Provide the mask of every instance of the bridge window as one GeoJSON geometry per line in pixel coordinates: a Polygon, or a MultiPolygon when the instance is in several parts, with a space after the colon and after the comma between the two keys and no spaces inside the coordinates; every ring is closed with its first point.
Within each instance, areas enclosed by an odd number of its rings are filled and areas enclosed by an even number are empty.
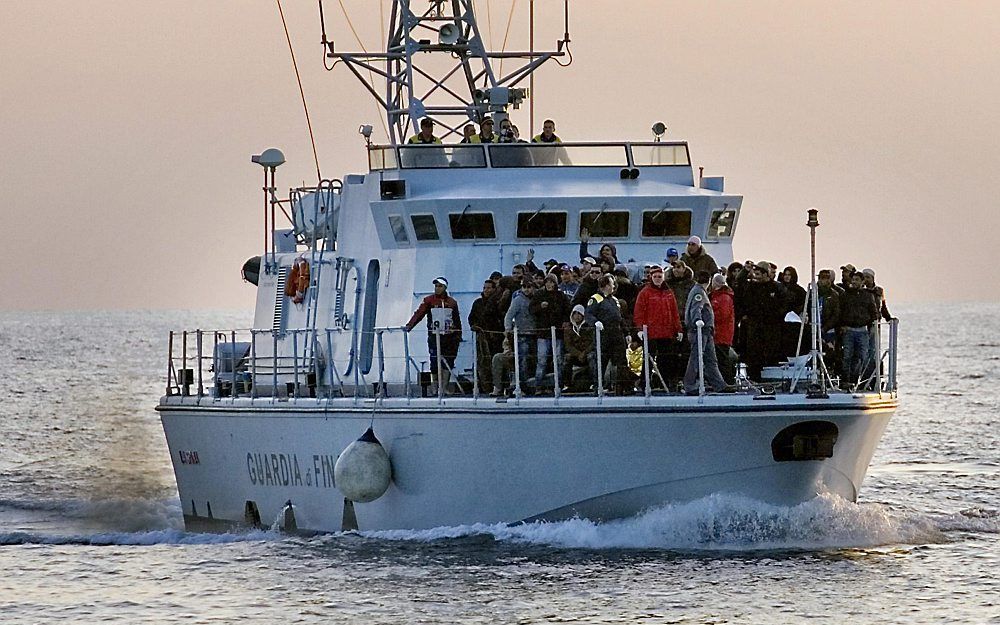
{"type": "Polygon", "coordinates": [[[388,220],[396,243],[401,244],[409,244],[409,238],[403,218],[399,215],[389,215],[388,220]]]}
{"type": "Polygon", "coordinates": [[[581,230],[586,227],[592,237],[600,238],[627,237],[629,233],[629,211],[596,211],[594,212],[581,212],[581,230]]]}
{"type": "Polygon", "coordinates": [[[724,210],[713,210],[711,214],[711,219],[707,234],[708,238],[716,239],[731,238],[733,235],[737,213],[736,209],[726,209],[724,210]]]}
{"type": "Polygon", "coordinates": [[[439,236],[435,220],[433,215],[426,214],[424,215],[411,215],[411,220],[415,233],[417,241],[439,241],[439,236]]]}
{"type": "Polygon", "coordinates": [[[545,238],[562,238],[566,237],[567,213],[563,212],[543,212],[518,213],[517,237],[530,239],[545,238]]]}
{"type": "Polygon", "coordinates": [[[692,214],[689,210],[657,210],[655,211],[644,211],[642,215],[642,237],[670,238],[685,238],[691,235],[692,214]]]}
{"type": "Polygon", "coordinates": [[[489,213],[453,213],[449,215],[452,238],[456,240],[477,239],[496,239],[493,215],[489,213]]]}

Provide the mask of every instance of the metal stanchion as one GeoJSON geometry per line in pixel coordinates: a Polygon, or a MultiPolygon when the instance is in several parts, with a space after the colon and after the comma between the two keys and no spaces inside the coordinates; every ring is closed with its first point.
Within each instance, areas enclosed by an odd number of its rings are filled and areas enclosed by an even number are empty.
{"type": "Polygon", "coordinates": [[[231,365],[230,369],[232,377],[232,399],[235,400],[239,395],[237,380],[236,341],[236,332],[234,329],[231,333],[231,351],[230,355],[231,365]]]}
{"type": "Polygon", "coordinates": [[[554,396],[557,401],[561,394],[561,389],[559,372],[560,366],[560,360],[558,350],[556,327],[550,325],[551,345],[554,382],[554,396]]]}
{"type": "Polygon", "coordinates": [[[257,399],[257,384],[256,361],[256,332],[252,329],[250,330],[251,344],[251,399],[257,399]]]}
{"type": "Polygon", "coordinates": [[[172,380],[173,364],[172,360],[173,356],[173,347],[174,331],[170,330],[168,336],[168,359],[165,394],[168,396],[172,396],[172,388],[171,384],[172,380]]]}
{"type": "Polygon", "coordinates": [[[441,349],[441,335],[439,326],[439,322],[434,322],[434,332],[437,351],[436,355],[438,396],[439,403],[443,402],[444,395],[443,372],[443,363],[441,349]]]}
{"type": "Polygon", "coordinates": [[[520,379],[520,365],[519,333],[516,324],[513,329],[513,339],[514,343],[513,347],[514,363],[515,395],[515,397],[518,402],[521,398],[522,394],[520,379]]]}
{"type": "Polygon", "coordinates": [[[603,380],[603,364],[601,342],[601,326],[595,326],[595,340],[597,363],[597,375],[597,393],[599,398],[603,399],[604,395],[603,380]]]}
{"type": "Polygon", "coordinates": [[[292,357],[293,363],[293,394],[294,398],[299,398],[299,379],[298,356],[298,329],[290,331],[292,332],[292,339],[293,353],[292,357]]]}
{"type": "Polygon", "coordinates": [[[702,396],[705,394],[704,369],[704,355],[703,336],[702,329],[705,323],[700,319],[695,322],[696,328],[696,332],[698,356],[699,395],[702,396]]]}
{"type": "Polygon", "coordinates": [[[181,395],[184,396],[188,396],[190,389],[189,380],[187,376],[187,337],[188,331],[182,331],[182,365],[181,372],[182,376],[181,395]]]}
{"type": "Polygon", "coordinates": [[[643,324],[642,331],[643,357],[644,383],[645,383],[645,397],[648,398],[651,396],[650,365],[649,351],[648,334],[648,327],[643,324]]]}
{"type": "Polygon", "coordinates": [[[475,403],[479,397],[479,383],[478,376],[479,372],[478,367],[478,350],[479,332],[473,329],[473,339],[472,343],[473,347],[473,398],[475,403]]]}
{"type": "Polygon", "coordinates": [[[404,351],[404,356],[405,360],[404,367],[404,382],[406,389],[405,395],[407,400],[409,401],[412,395],[410,365],[411,367],[411,360],[408,337],[409,337],[409,330],[404,329],[403,335],[404,351]]]}
{"type": "Polygon", "coordinates": [[[197,394],[199,398],[203,397],[204,393],[202,364],[203,360],[203,332],[199,328],[196,332],[197,367],[198,373],[198,392],[197,394]]]}

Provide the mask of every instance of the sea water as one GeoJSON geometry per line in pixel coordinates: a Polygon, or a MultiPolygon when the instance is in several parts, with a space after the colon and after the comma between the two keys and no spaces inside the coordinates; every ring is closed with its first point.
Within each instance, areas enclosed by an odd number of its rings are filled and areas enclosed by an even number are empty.
{"type": "Polygon", "coordinates": [[[0,623],[557,623],[1000,623],[1000,390],[1000,306],[993,304],[900,306],[900,407],[880,444],[857,504],[826,496],[788,508],[723,494],[652,510],[636,518],[598,524],[583,520],[513,526],[475,525],[424,530],[335,534],[305,539],[268,531],[220,535],[185,533],[166,446],[154,407],[165,383],[167,333],[169,329],[246,327],[249,313],[159,312],[0,313],[0,623]]]}

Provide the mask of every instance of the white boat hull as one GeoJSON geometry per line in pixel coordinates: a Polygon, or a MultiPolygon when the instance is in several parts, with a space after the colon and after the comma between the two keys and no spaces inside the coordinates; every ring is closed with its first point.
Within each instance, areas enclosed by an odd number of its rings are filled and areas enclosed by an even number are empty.
{"type": "Polygon", "coordinates": [[[597,520],[627,517],[664,503],[692,500],[714,493],[734,493],[773,503],[792,505],[827,491],[855,501],[871,458],[896,405],[896,399],[834,394],[828,399],[806,399],[800,394],[756,400],[749,396],[614,398],[596,406],[594,398],[535,399],[500,404],[487,400],[388,400],[373,413],[372,406],[341,399],[331,401],[303,399],[275,403],[268,400],[165,397],[159,406],[187,525],[192,530],[225,529],[246,523],[247,502],[255,504],[264,525],[270,525],[292,501],[297,530],[316,531],[415,529],[476,523],[501,523],[581,517],[597,520]],[[353,504],[356,524],[334,482],[333,469],[338,454],[368,428],[374,414],[374,431],[389,454],[394,478],[387,492],[374,502],[353,504]],[[776,462],[771,445],[776,433],[793,424],[814,419],[835,424],[838,434],[831,458],[776,462]]]}

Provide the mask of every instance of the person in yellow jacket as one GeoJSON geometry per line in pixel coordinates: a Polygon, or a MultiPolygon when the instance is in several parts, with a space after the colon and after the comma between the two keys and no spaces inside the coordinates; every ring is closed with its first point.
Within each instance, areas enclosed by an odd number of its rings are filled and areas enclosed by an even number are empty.
{"type": "Polygon", "coordinates": [[[420,125],[421,129],[419,133],[409,138],[407,144],[440,144],[443,142],[433,134],[434,128],[434,122],[430,117],[426,117],[421,120],[420,125]]]}
{"type": "Polygon", "coordinates": [[[494,123],[491,117],[485,117],[480,123],[480,133],[469,138],[469,143],[499,143],[499,136],[493,133],[494,123]]]}
{"type": "Polygon", "coordinates": [[[543,129],[542,133],[537,135],[532,138],[532,143],[562,143],[561,139],[555,134],[555,122],[551,119],[546,119],[543,123],[543,129]]]}

